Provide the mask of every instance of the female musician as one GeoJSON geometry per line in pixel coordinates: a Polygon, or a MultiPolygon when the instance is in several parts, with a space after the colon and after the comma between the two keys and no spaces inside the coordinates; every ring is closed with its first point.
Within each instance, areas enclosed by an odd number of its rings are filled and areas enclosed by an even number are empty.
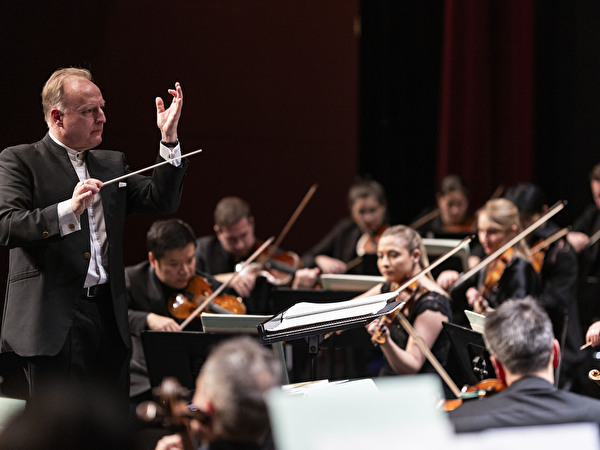
{"type": "Polygon", "coordinates": [[[322,273],[326,274],[351,272],[359,274],[378,275],[376,264],[368,264],[368,259],[364,259],[362,263],[349,270],[347,264],[360,256],[370,252],[368,247],[372,247],[371,252],[375,252],[377,239],[385,227],[387,204],[384,190],[381,184],[372,180],[358,180],[350,188],[348,194],[348,203],[351,217],[342,220],[317,244],[302,256],[304,267],[319,267],[322,273]],[[360,248],[356,247],[361,240],[360,248]]]}
{"type": "MultiPolygon", "coordinates": [[[[522,298],[528,295],[537,295],[540,290],[540,280],[531,263],[527,246],[522,240],[491,262],[477,274],[458,286],[453,286],[458,277],[458,273],[451,271],[443,272],[438,279],[441,286],[448,288],[452,287],[452,296],[457,304],[464,303],[465,296],[469,307],[478,312],[484,313],[489,308],[495,308],[509,298],[522,298]]],[[[485,255],[490,255],[516,236],[520,230],[520,224],[519,211],[513,203],[505,198],[489,200],[477,214],[478,237],[484,251],[485,255]]]]}
{"type": "Polygon", "coordinates": [[[469,195],[468,190],[458,175],[448,175],[442,180],[440,188],[436,195],[437,209],[428,214],[422,215],[423,219],[415,221],[415,227],[423,236],[434,237],[437,235],[458,234],[468,234],[475,231],[475,223],[472,217],[468,214],[469,200],[469,195]],[[425,219],[430,215],[431,220],[425,219]]]}
{"type": "MultiPolygon", "coordinates": [[[[452,319],[450,301],[445,292],[430,278],[422,276],[415,285],[408,288],[408,301],[400,313],[405,315],[412,326],[442,365],[446,363],[450,344],[442,332],[442,323],[452,319]]],[[[417,232],[405,226],[399,225],[387,229],[378,241],[377,258],[378,267],[386,282],[375,286],[361,296],[368,296],[392,291],[397,288],[404,282],[420,272],[427,262],[421,239],[417,232]]],[[[387,362],[381,370],[380,375],[427,373],[436,372],[415,342],[401,326],[396,319],[383,327],[383,335],[385,342],[380,345],[387,362]]],[[[366,327],[370,334],[376,333],[378,321],[374,321],[366,327]]]]}

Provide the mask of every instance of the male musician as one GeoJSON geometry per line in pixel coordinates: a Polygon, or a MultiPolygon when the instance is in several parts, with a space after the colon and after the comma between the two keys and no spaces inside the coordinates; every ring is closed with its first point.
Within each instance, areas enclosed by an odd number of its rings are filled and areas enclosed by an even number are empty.
{"type": "MultiPolygon", "coordinates": [[[[30,394],[51,378],[100,379],[111,389],[117,389],[125,401],[128,390],[128,362],[131,343],[127,318],[125,282],[122,257],[123,227],[126,213],[171,213],[178,208],[187,162],[176,160],[156,168],[151,176],[134,175],[117,183],[103,185],[107,181],[129,172],[124,153],[92,149],[100,144],[106,119],[102,94],[87,69],[66,68],[55,71],[43,87],[42,102],[49,133],[38,143],[7,148],[0,155],[0,243],[10,248],[10,263],[2,329],[2,351],[13,351],[26,359],[30,394]]],[[[156,98],[157,124],[162,136],[159,161],[180,155],[177,128],[183,101],[182,87],[178,83],[169,92],[174,98],[166,110],[162,99],[156,98]]]]}
{"type": "MultiPolygon", "coordinates": [[[[196,255],[197,261],[197,269],[202,272],[211,274],[220,282],[226,282],[240,266],[258,247],[255,231],[255,220],[251,213],[250,206],[246,201],[238,197],[232,196],[221,199],[214,210],[214,235],[200,237],[197,241],[196,255]]],[[[238,273],[230,285],[238,294],[246,300],[248,312],[259,313],[271,312],[267,304],[270,291],[269,285],[252,264],[238,273]]],[[[301,269],[301,274],[292,287],[313,286],[319,272],[318,269],[301,269]]]]}
{"type": "MultiPolygon", "coordinates": [[[[198,411],[203,420],[190,428],[198,430],[198,434],[192,437],[204,443],[203,449],[237,449],[258,450],[262,448],[269,431],[269,422],[265,400],[265,395],[268,390],[282,384],[282,368],[271,352],[259,346],[257,342],[249,337],[237,337],[222,343],[212,351],[204,364],[198,377],[192,404],[198,411]]],[[[183,448],[181,435],[170,435],[160,439],[155,450],[178,449],[183,448]]]]}
{"type": "MultiPolygon", "coordinates": [[[[129,325],[131,330],[132,348],[130,363],[131,376],[130,387],[130,401],[133,405],[150,398],[150,385],[141,340],[141,333],[146,330],[165,331],[179,331],[179,322],[169,312],[168,303],[178,292],[184,292],[190,280],[197,275],[195,254],[196,240],[193,230],[188,224],[178,219],[154,221],[147,233],[148,258],[144,262],[125,268],[125,279],[127,290],[129,325]]],[[[215,290],[217,283],[207,277],[207,281],[212,282],[211,287],[215,290]]],[[[189,330],[198,330],[191,321],[189,330]]]]}
{"type": "Polygon", "coordinates": [[[542,308],[531,298],[517,300],[509,300],[500,305],[497,309],[486,316],[484,338],[496,373],[507,385],[506,389],[489,397],[478,400],[467,401],[449,414],[457,432],[480,431],[491,428],[558,424],[580,422],[589,422],[600,424],[600,401],[594,399],[554,388],[554,368],[558,365],[560,356],[560,347],[553,335],[551,321],[542,308]]]}
{"type": "MultiPolygon", "coordinates": [[[[215,235],[200,237],[197,241],[196,255],[197,269],[205,273],[209,273],[222,282],[226,282],[237,269],[239,264],[249,257],[257,247],[256,243],[254,218],[251,213],[249,204],[245,200],[232,196],[224,198],[218,202],[214,212],[214,227],[215,235]]],[[[258,273],[252,267],[248,266],[235,277],[230,285],[241,297],[248,298],[253,294],[258,273]]],[[[262,285],[260,282],[254,295],[258,295],[262,285]]]]}

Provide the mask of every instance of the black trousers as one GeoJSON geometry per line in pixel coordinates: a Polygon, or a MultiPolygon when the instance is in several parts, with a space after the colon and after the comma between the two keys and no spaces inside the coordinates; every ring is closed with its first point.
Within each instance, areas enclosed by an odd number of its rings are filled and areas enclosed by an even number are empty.
{"type": "Polygon", "coordinates": [[[25,367],[30,396],[34,396],[40,390],[58,383],[63,387],[70,384],[85,385],[92,389],[99,389],[106,395],[113,395],[123,407],[123,412],[127,414],[129,391],[129,351],[123,343],[118,330],[112,304],[110,289],[102,289],[98,296],[91,298],[81,296],[78,300],[75,316],[64,346],[58,354],[53,356],[39,356],[28,358],[25,367]]]}

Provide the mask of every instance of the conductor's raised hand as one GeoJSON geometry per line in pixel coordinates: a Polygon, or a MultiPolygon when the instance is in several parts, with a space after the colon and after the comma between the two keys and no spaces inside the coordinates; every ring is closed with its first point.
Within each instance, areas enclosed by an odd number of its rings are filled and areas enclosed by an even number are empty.
{"type": "Polygon", "coordinates": [[[175,85],[175,89],[169,89],[168,91],[173,97],[170,106],[166,110],[164,102],[160,97],[156,97],[157,121],[157,125],[161,132],[161,139],[166,142],[174,142],[178,140],[177,133],[178,123],[181,113],[183,102],[183,94],[181,86],[178,81],[175,85]]]}
{"type": "Polygon", "coordinates": [[[93,196],[98,193],[103,185],[103,182],[97,179],[89,178],[76,184],[73,193],[71,201],[71,207],[75,215],[79,217],[88,206],[90,206],[93,201],[93,196]]]}

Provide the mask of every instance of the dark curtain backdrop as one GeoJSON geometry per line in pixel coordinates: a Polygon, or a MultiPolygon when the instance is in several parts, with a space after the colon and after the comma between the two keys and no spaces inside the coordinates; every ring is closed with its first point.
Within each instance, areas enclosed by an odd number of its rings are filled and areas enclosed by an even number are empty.
{"type": "Polygon", "coordinates": [[[389,194],[392,223],[410,223],[423,208],[434,203],[434,194],[442,177],[455,172],[464,178],[471,191],[473,211],[481,206],[498,187],[520,182],[535,182],[543,188],[550,204],[560,199],[568,200],[567,208],[554,218],[562,225],[570,224],[591,200],[587,176],[592,166],[600,161],[600,86],[597,79],[600,70],[600,3],[594,0],[570,1],[502,0],[456,0],[412,2],[399,2],[392,0],[366,0],[361,3],[362,22],[360,90],[360,170],[383,182],[389,194]]]}
{"type": "MultiPolygon", "coordinates": [[[[316,182],[320,187],[281,245],[301,253],[314,243],[339,219],[347,214],[346,192],[358,169],[357,144],[358,74],[357,0],[308,0],[296,1],[260,0],[205,0],[141,1],[126,0],[45,2],[26,0],[0,3],[0,53],[2,57],[0,76],[4,106],[0,112],[0,148],[39,140],[46,131],[39,98],[44,81],[57,68],[76,64],[90,68],[105,96],[107,117],[102,147],[124,151],[133,170],[154,164],[160,136],[155,124],[155,96],[168,96],[167,89],[180,80],[184,90],[184,108],[180,124],[180,136],[184,152],[202,148],[204,152],[192,158],[186,178],[181,207],[175,216],[189,222],[198,235],[212,234],[212,213],[218,200],[227,195],[239,195],[251,202],[260,238],[278,235],[309,187],[316,182]]],[[[126,232],[125,262],[130,265],[146,258],[145,233],[157,216],[138,215],[128,217],[126,232]]],[[[0,287],[3,293],[9,252],[3,246],[0,250],[0,287]]]]}
{"type": "MultiPolygon", "coordinates": [[[[45,132],[39,96],[43,82],[56,67],[79,64],[91,68],[106,98],[108,119],[103,147],[125,151],[133,169],[153,163],[159,133],[155,130],[153,101],[177,80],[185,87],[185,105],[180,132],[186,150],[205,149],[191,164],[178,217],[189,222],[200,236],[211,232],[213,206],[224,195],[239,194],[252,202],[260,237],[278,234],[311,183],[320,183],[317,193],[287,237],[283,246],[301,253],[325,233],[346,211],[345,195],[354,176],[366,173],[383,182],[389,195],[391,223],[408,223],[427,205],[433,203],[438,180],[448,172],[458,172],[467,180],[473,194],[472,207],[479,207],[498,185],[522,181],[538,182],[547,193],[550,203],[562,197],[570,203],[555,219],[569,224],[591,199],[586,175],[600,158],[600,86],[600,3],[595,0],[564,1],[504,0],[430,0],[411,2],[393,0],[267,1],[233,0],[188,0],[135,2],[131,0],[41,2],[25,0],[0,3],[0,84],[3,89],[3,107],[0,113],[0,147],[38,140],[45,132]]],[[[156,217],[136,216],[128,220],[125,259],[129,265],[145,258],[145,231],[156,217]]],[[[0,289],[4,287],[8,251],[0,249],[0,289]]]]}
{"type": "Polygon", "coordinates": [[[439,144],[437,162],[437,180],[452,172],[462,176],[467,185],[473,187],[471,197],[473,205],[482,205],[500,185],[508,186],[519,181],[532,179],[534,166],[534,42],[535,37],[534,0],[479,1],[446,0],[444,16],[443,55],[441,84],[439,144]]]}

